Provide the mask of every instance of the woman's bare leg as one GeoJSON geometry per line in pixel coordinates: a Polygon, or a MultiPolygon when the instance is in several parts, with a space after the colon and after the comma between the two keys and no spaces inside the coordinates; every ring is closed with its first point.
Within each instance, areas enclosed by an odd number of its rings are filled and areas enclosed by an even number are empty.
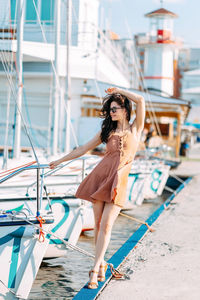
{"type": "Polygon", "coordinates": [[[96,202],[91,205],[93,205],[93,209],[95,224],[94,233],[95,231],[95,244],[96,246],[97,237],[99,232],[100,224],[102,216],[104,206],[104,202],[100,201],[96,201],[96,202]]]}
{"type": "MultiPolygon", "coordinates": [[[[110,240],[112,227],[121,209],[122,208],[112,203],[105,203],[103,210],[103,214],[102,214],[99,232],[97,238],[96,245],[95,260],[93,270],[94,270],[98,272],[100,264],[104,261],[104,256],[110,240]]],[[[97,273],[92,273],[90,278],[92,282],[97,282],[97,273]]]]}

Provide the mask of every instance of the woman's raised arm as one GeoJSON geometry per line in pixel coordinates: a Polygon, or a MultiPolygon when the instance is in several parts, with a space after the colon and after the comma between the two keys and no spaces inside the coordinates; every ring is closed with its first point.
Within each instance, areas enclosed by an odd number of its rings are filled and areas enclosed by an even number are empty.
{"type": "Polygon", "coordinates": [[[106,92],[109,94],[118,93],[122,95],[127,97],[129,100],[133,101],[136,105],[136,118],[134,122],[134,124],[136,124],[137,131],[140,132],[142,131],[144,127],[145,111],[145,103],[144,99],[141,95],[135,94],[137,93],[127,91],[119,88],[111,87],[112,88],[108,88],[106,92]]]}
{"type": "Polygon", "coordinates": [[[55,168],[57,166],[61,163],[67,161],[77,158],[83,155],[88,151],[93,149],[100,144],[101,144],[101,140],[100,136],[101,132],[100,130],[89,142],[81,146],[80,146],[72,151],[68,154],[61,158],[55,161],[51,162],[50,163],[49,165],[51,169],[55,168]]]}

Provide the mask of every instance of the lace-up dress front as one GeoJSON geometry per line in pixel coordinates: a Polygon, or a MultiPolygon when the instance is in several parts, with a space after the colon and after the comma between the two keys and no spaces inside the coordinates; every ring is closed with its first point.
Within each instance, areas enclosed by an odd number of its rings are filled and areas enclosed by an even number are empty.
{"type": "Polygon", "coordinates": [[[106,152],[104,157],[99,163],[85,179],[80,184],[75,195],[78,198],[84,199],[93,202],[97,201],[111,202],[122,207],[123,207],[126,200],[126,189],[127,185],[128,177],[135,154],[136,150],[132,150],[137,148],[136,146],[137,140],[134,136],[131,129],[122,135],[115,133],[111,134],[106,145],[106,152]]]}

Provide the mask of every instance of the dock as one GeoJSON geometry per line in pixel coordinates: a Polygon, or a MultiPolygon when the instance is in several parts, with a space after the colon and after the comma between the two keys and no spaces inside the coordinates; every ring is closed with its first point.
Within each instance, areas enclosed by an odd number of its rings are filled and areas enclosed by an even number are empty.
{"type": "Polygon", "coordinates": [[[177,195],[154,223],[153,226],[156,231],[152,233],[150,232],[137,244],[137,248],[132,250],[131,252],[121,265],[119,270],[129,275],[129,280],[116,280],[112,279],[97,298],[100,300],[108,300],[112,299],[121,300],[129,299],[146,300],[200,300],[200,261],[199,257],[200,249],[200,237],[199,233],[200,223],[200,149],[198,148],[191,154],[190,159],[182,162],[182,163],[175,173],[179,174],[193,176],[188,185],[177,195]]]}
{"type": "Polygon", "coordinates": [[[144,225],[117,251],[109,261],[113,263],[117,267],[119,271],[126,274],[126,278],[117,280],[110,276],[109,271],[107,271],[105,284],[99,283],[98,290],[88,290],[86,284],[74,298],[75,300],[84,299],[89,299],[108,300],[112,299],[121,300],[131,299],[144,300],[200,300],[200,261],[199,257],[200,249],[200,237],[199,233],[200,223],[200,145],[190,153],[189,158],[184,159],[182,163],[172,174],[187,176],[192,176],[178,194],[169,201],[159,208],[150,218],[148,222],[155,229],[154,233],[144,229],[144,225]]]}

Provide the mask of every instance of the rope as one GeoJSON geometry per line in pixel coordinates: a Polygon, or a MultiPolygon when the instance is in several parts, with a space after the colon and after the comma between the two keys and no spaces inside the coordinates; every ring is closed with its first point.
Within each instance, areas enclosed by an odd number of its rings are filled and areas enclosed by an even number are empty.
{"type": "Polygon", "coordinates": [[[175,196],[177,194],[176,190],[175,190],[171,188],[166,185],[165,185],[164,189],[174,194],[175,196]]]}
{"type": "Polygon", "coordinates": [[[170,172],[170,176],[175,178],[176,180],[185,185],[185,181],[180,178],[180,177],[175,174],[171,174],[170,172]]]}
{"type": "MultiPolygon", "coordinates": [[[[175,174],[170,174],[169,176],[174,178],[179,182],[185,186],[185,181],[180,178],[180,177],[175,174]]],[[[177,191],[169,187],[170,186],[165,185],[164,189],[174,194],[175,196],[177,193],[177,191]]]]}
{"type": "Polygon", "coordinates": [[[0,177],[3,177],[8,175],[21,168],[25,167],[30,166],[36,163],[36,161],[32,161],[32,162],[24,164],[25,165],[21,165],[11,169],[9,169],[0,173],[0,177]]]}
{"type": "MultiPolygon", "coordinates": [[[[59,240],[68,248],[83,254],[92,259],[95,259],[95,256],[87,251],[77,246],[73,245],[67,241],[63,239],[54,233],[50,230],[49,230],[42,228],[43,233],[46,232],[44,233],[51,235],[47,238],[52,239],[52,236],[59,240]]],[[[14,211],[10,213],[12,214],[8,214],[9,217],[13,219],[13,217],[17,219],[22,220],[33,226],[38,229],[41,230],[41,223],[40,218],[38,221],[40,222],[40,225],[39,226],[35,224],[27,219],[22,218],[16,215],[20,212],[14,212],[14,211]]],[[[119,279],[126,276],[124,273],[120,273],[117,269],[114,268],[113,264],[106,262],[106,263],[110,268],[112,275],[117,279],[119,279]]],[[[42,222],[45,220],[43,219],[41,220],[43,220],[42,222]]],[[[43,222],[42,224],[44,224],[43,222]]]]}
{"type": "Polygon", "coordinates": [[[38,220],[40,229],[39,230],[39,235],[38,239],[40,242],[44,242],[45,240],[45,235],[43,231],[42,225],[46,222],[45,219],[44,219],[40,216],[38,217],[37,215],[36,218],[38,220]],[[42,237],[42,241],[41,239],[42,237]]]}
{"type": "Polygon", "coordinates": [[[114,268],[112,264],[109,264],[112,275],[117,279],[120,279],[124,277],[126,275],[124,273],[120,273],[117,269],[114,268]]]}
{"type": "Polygon", "coordinates": [[[154,229],[150,226],[149,226],[147,222],[143,221],[128,215],[124,214],[120,212],[119,215],[121,215],[130,219],[139,223],[146,225],[151,232],[154,232],[156,230],[154,229]]]}

